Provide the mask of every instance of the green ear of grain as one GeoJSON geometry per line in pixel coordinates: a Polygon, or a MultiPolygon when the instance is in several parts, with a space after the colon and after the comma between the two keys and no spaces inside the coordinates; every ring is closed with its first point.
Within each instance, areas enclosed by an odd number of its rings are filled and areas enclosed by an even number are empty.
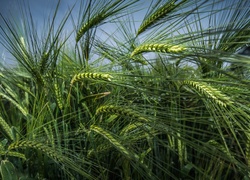
{"type": "Polygon", "coordinates": [[[223,154],[227,156],[228,157],[227,159],[233,162],[237,161],[236,160],[233,155],[229,152],[229,149],[221,144],[214,140],[209,140],[207,143],[214,146],[215,147],[220,151],[224,153],[223,154]]]}
{"type": "Polygon", "coordinates": [[[96,73],[80,73],[75,75],[74,75],[71,81],[71,85],[73,85],[74,82],[84,79],[96,79],[108,81],[112,81],[111,80],[113,77],[112,76],[108,74],[96,73]]]}
{"type": "Polygon", "coordinates": [[[137,57],[139,56],[134,57],[134,55],[131,59],[135,62],[139,63],[143,65],[147,65],[148,64],[147,61],[144,60],[142,56],[140,57],[141,56],[137,57]]]}
{"type": "Polygon", "coordinates": [[[145,20],[144,20],[142,24],[139,28],[137,34],[138,35],[145,31],[145,30],[153,25],[167,14],[177,6],[174,4],[176,1],[177,0],[173,0],[173,1],[165,3],[165,4],[158,9],[145,20]]]}
{"type": "Polygon", "coordinates": [[[25,116],[26,116],[28,115],[28,111],[25,109],[13,99],[10,97],[0,92],[0,96],[1,96],[5,98],[9,101],[20,110],[21,113],[25,116]]]}
{"type": "Polygon", "coordinates": [[[12,131],[9,125],[8,126],[8,122],[7,124],[6,122],[0,115],[0,125],[2,128],[6,133],[11,140],[14,140],[14,135],[13,137],[12,131]]]}
{"type": "Polygon", "coordinates": [[[77,43],[85,33],[86,32],[90,29],[97,25],[101,22],[106,18],[105,14],[100,14],[102,13],[98,14],[90,19],[87,23],[83,24],[83,25],[79,31],[77,32],[76,41],[77,43]]]}
{"type": "MultiPolygon", "coordinates": [[[[93,15],[91,19],[88,19],[88,21],[82,25],[82,26],[78,32],[77,31],[76,42],[78,42],[83,35],[90,29],[96,26],[101,23],[107,18],[111,15],[114,14],[120,10],[120,9],[114,9],[123,1],[117,0],[112,3],[106,4],[106,6],[101,8],[100,7],[100,12],[99,12],[95,15],[93,15]]],[[[120,8],[122,9],[124,8],[120,8]]]]}
{"type": "Polygon", "coordinates": [[[30,149],[28,148],[39,150],[45,154],[53,159],[53,160],[58,162],[80,174],[86,178],[92,180],[92,179],[94,180],[94,178],[86,172],[80,168],[79,168],[75,162],[61,154],[54,149],[46,145],[39,142],[34,141],[22,140],[23,141],[18,141],[13,143],[9,145],[8,150],[19,149],[19,148],[24,149],[30,149]]]}
{"type": "Polygon", "coordinates": [[[0,169],[1,175],[3,180],[18,180],[18,178],[16,170],[13,164],[7,160],[2,160],[1,162],[0,169]]]}
{"type": "Polygon", "coordinates": [[[28,65],[29,63],[28,61],[29,57],[28,55],[29,55],[26,48],[26,45],[24,37],[21,36],[20,38],[20,42],[19,47],[22,54],[23,59],[28,65]]]}
{"type": "Polygon", "coordinates": [[[40,69],[36,68],[32,66],[31,67],[31,63],[29,59],[32,59],[29,53],[26,49],[26,45],[25,42],[24,37],[20,37],[20,45],[19,43],[20,50],[22,54],[22,58],[25,62],[30,68],[31,71],[30,72],[35,78],[39,84],[44,85],[45,83],[45,81],[41,74],[44,72],[44,67],[46,64],[48,60],[48,55],[45,51],[41,58],[41,60],[39,66],[40,69]]]}
{"type": "Polygon", "coordinates": [[[127,158],[132,159],[136,159],[136,161],[140,158],[137,155],[130,152],[123,146],[118,142],[119,141],[115,139],[110,133],[103,129],[97,126],[93,125],[89,128],[93,131],[99,134],[109,141],[116,149],[127,157],[127,158]]]}
{"type": "Polygon", "coordinates": [[[177,4],[174,3],[178,0],[170,0],[172,1],[168,1],[160,7],[157,10],[144,20],[142,24],[139,28],[137,34],[138,35],[145,31],[147,29],[151,27],[161,20],[163,18],[168,14],[170,13],[178,7],[187,1],[188,0],[183,0],[177,4]]]}
{"type": "Polygon", "coordinates": [[[109,141],[118,151],[124,155],[127,159],[135,161],[135,162],[140,164],[144,169],[144,170],[148,175],[152,180],[153,178],[153,177],[150,171],[147,166],[147,165],[144,164],[138,155],[131,151],[130,151],[123,146],[118,140],[114,138],[112,134],[105,130],[100,127],[93,125],[91,125],[90,130],[91,130],[99,134],[109,141]]]}
{"type": "Polygon", "coordinates": [[[128,134],[135,129],[144,125],[145,124],[140,122],[136,122],[132,124],[130,124],[126,126],[120,131],[120,135],[124,135],[128,134]]]}
{"type": "Polygon", "coordinates": [[[27,141],[23,140],[25,141],[18,141],[11,144],[10,145],[8,148],[8,150],[16,149],[21,148],[25,148],[23,149],[30,148],[31,148],[39,150],[43,152],[54,159],[60,162],[64,161],[63,160],[63,159],[62,155],[58,154],[56,151],[51,148],[50,147],[38,142],[32,141],[27,141]]]}
{"type": "Polygon", "coordinates": [[[110,113],[120,115],[125,117],[129,117],[139,121],[144,122],[144,123],[149,122],[149,120],[141,116],[135,112],[129,109],[123,108],[125,107],[121,107],[110,105],[106,106],[102,106],[97,109],[96,114],[103,113],[110,113]]]}
{"type": "Polygon", "coordinates": [[[40,72],[40,70],[34,67],[31,69],[32,76],[33,75],[36,80],[36,81],[39,85],[43,86],[47,83],[46,82],[44,78],[40,72]]]}
{"type": "Polygon", "coordinates": [[[233,103],[228,96],[225,95],[220,92],[219,90],[204,82],[189,81],[185,81],[182,83],[190,86],[194,88],[200,93],[208,97],[214,101],[216,103],[221,106],[225,107],[233,103]]]}
{"type": "Polygon", "coordinates": [[[185,47],[178,45],[162,44],[151,43],[147,44],[144,44],[139,46],[135,48],[133,52],[131,53],[131,57],[132,59],[135,55],[145,52],[154,52],[171,53],[181,53],[185,51],[186,49],[185,47]]]}
{"type": "Polygon", "coordinates": [[[41,74],[43,74],[45,71],[46,67],[48,63],[49,57],[49,53],[45,52],[44,52],[41,57],[41,59],[39,63],[39,66],[41,74]]]}
{"type": "Polygon", "coordinates": [[[20,158],[24,160],[26,160],[26,158],[24,154],[22,153],[17,152],[13,151],[6,151],[8,152],[1,150],[0,151],[0,155],[5,156],[10,156],[20,158]]]}
{"type": "Polygon", "coordinates": [[[64,109],[63,108],[63,101],[61,92],[58,86],[57,82],[54,82],[54,87],[56,98],[57,103],[60,110],[64,109]]]}

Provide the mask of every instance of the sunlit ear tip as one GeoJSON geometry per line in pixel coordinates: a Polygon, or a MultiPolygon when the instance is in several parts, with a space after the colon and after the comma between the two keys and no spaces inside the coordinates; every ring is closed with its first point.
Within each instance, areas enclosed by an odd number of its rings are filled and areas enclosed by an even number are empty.
{"type": "Polygon", "coordinates": [[[111,94],[111,92],[105,92],[102,94],[107,95],[111,94]]]}

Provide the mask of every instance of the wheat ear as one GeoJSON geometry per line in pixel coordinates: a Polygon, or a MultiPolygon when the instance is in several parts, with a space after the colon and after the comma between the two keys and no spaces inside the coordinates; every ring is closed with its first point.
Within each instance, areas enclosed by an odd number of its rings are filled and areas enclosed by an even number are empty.
{"type": "Polygon", "coordinates": [[[219,90],[204,82],[200,82],[192,81],[187,80],[182,83],[185,84],[195,88],[197,91],[206,96],[210,98],[216,103],[221,106],[225,107],[233,103],[228,96],[225,95],[220,92],[219,90]]]}
{"type": "Polygon", "coordinates": [[[72,86],[74,82],[84,79],[98,79],[107,81],[111,81],[111,78],[113,78],[112,76],[108,74],[96,73],[80,73],[75,75],[74,75],[71,81],[71,84],[72,86]]]}
{"type": "Polygon", "coordinates": [[[106,106],[102,106],[97,109],[96,114],[103,113],[112,113],[120,115],[127,117],[132,117],[130,118],[136,119],[143,122],[149,122],[149,120],[141,116],[135,112],[129,109],[125,109],[124,107],[121,107],[110,105],[106,106]]]}
{"type": "Polygon", "coordinates": [[[45,52],[44,52],[41,57],[41,59],[39,63],[40,71],[41,75],[42,74],[45,72],[47,64],[48,64],[49,57],[49,53],[45,52]]]}
{"type": "Polygon", "coordinates": [[[92,28],[98,24],[106,18],[108,16],[104,16],[106,15],[101,13],[99,14],[98,14],[89,20],[87,23],[83,24],[83,25],[79,31],[77,32],[76,41],[77,42],[79,41],[82,36],[83,36],[85,32],[91,28],[92,28]]]}
{"type": "Polygon", "coordinates": [[[144,125],[145,124],[140,122],[136,122],[132,124],[130,124],[126,126],[120,131],[120,135],[125,135],[129,133],[135,129],[144,125]]]}
{"type": "Polygon", "coordinates": [[[158,9],[145,20],[144,21],[140,27],[139,28],[137,34],[138,35],[145,31],[145,30],[153,25],[167,14],[177,6],[174,4],[176,1],[177,0],[173,0],[171,1],[166,3],[158,9]]]}
{"type": "Polygon", "coordinates": [[[131,54],[131,58],[136,55],[143,52],[154,52],[171,53],[181,53],[185,51],[186,49],[186,48],[180,45],[161,44],[151,43],[147,44],[144,44],[139,46],[135,48],[133,52],[131,54]]]}
{"type": "Polygon", "coordinates": [[[125,147],[108,132],[100,127],[93,125],[91,125],[90,129],[101,135],[111,143],[116,149],[127,157],[127,158],[132,159],[136,159],[137,162],[139,159],[138,155],[134,154],[126,149],[125,147]]]}
{"type": "Polygon", "coordinates": [[[227,146],[223,146],[223,145],[214,140],[209,140],[208,143],[209,145],[213,145],[215,147],[220,151],[224,153],[223,154],[227,156],[228,158],[229,159],[233,161],[235,161],[235,158],[234,157],[230,152],[227,146]]]}
{"type": "Polygon", "coordinates": [[[0,124],[2,128],[6,133],[11,140],[14,140],[14,135],[13,137],[12,131],[9,125],[8,126],[8,122],[7,124],[6,122],[0,115],[0,124]]]}
{"type": "Polygon", "coordinates": [[[117,140],[112,136],[112,134],[105,130],[100,127],[93,125],[91,125],[90,130],[91,130],[99,134],[109,141],[113,146],[127,158],[131,160],[133,160],[140,164],[148,174],[151,178],[153,178],[151,173],[147,165],[143,163],[143,162],[138,155],[133,152],[128,150],[117,140]]]}
{"type": "Polygon", "coordinates": [[[28,111],[25,109],[18,103],[13,99],[10,97],[0,92],[0,98],[2,96],[3,97],[9,101],[15,106],[17,107],[15,108],[18,108],[23,115],[26,116],[28,115],[28,111]]]}
{"type": "Polygon", "coordinates": [[[57,152],[50,147],[45,145],[45,144],[40,143],[35,141],[30,141],[25,140],[21,141],[18,141],[11,144],[10,145],[8,148],[8,150],[11,150],[20,148],[22,149],[31,148],[39,150],[43,152],[54,159],[60,162],[63,162],[64,159],[63,156],[58,154],[58,152],[57,152]]]}
{"type": "Polygon", "coordinates": [[[26,158],[24,154],[22,153],[17,152],[13,151],[4,151],[0,150],[0,155],[2,155],[7,156],[5,155],[19,158],[26,160],[26,158]]]}
{"type": "Polygon", "coordinates": [[[76,41],[77,43],[83,35],[90,29],[96,26],[101,23],[107,18],[111,15],[115,13],[115,12],[119,12],[119,9],[115,10],[115,8],[119,7],[117,6],[123,1],[117,0],[112,3],[107,4],[107,6],[102,8],[102,10],[97,14],[92,16],[92,18],[87,20],[87,22],[83,24],[79,31],[77,32],[76,41]]]}
{"type": "Polygon", "coordinates": [[[58,86],[57,82],[54,82],[54,87],[56,98],[57,103],[60,110],[64,109],[63,108],[63,101],[61,92],[58,86]]]}
{"type": "Polygon", "coordinates": [[[94,180],[94,178],[77,166],[73,161],[66,157],[62,155],[52,148],[46,145],[39,142],[34,141],[22,140],[23,141],[18,141],[13,143],[9,145],[8,150],[16,149],[20,148],[23,149],[30,148],[42,151],[42,152],[50,157],[54,160],[66,165],[73,170],[79,173],[88,179],[93,180],[94,180]]]}

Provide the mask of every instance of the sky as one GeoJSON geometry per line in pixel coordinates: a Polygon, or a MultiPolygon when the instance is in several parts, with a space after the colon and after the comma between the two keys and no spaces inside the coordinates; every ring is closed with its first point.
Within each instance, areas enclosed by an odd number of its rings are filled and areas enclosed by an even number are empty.
{"type": "MultiPolygon", "coordinates": [[[[44,20],[48,18],[48,15],[53,13],[55,8],[58,1],[56,0],[0,0],[0,13],[5,17],[12,17],[18,21],[20,21],[20,7],[23,6],[27,6],[28,8],[28,4],[29,4],[32,15],[36,24],[36,26],[40,27],[44,24],[44,20]]],[[[60,4],[60,6],[57,16],[58,14],[58,20],[62,18],[68,11],[68,7],[72,7],[72,5],[77,1],[75,0],[62,0],[60,4]]],[[[2,45],[0,43],[0,62],[1,60],[3,64],[9,63],[9,61],[11,65],[11,60],[12,58],[2,45]]],[[[3,23],[1,17],[0,23],[3,23]]]]}
{"type": "MultiPolygon", "coordinates": [[[[9,13],[13,14],[14,16],[18,15],[20,4],[22,7],[23,3],[23,1],[26,5],[28,4],[30,5],[32,14],[35,16],[33,17],[41,18],[53,9],[56,5],[58,1],[59,0],[1,0],[0,3],[0,12],[4,15],[8,14],[9,13]]],[[[71,6],[78,0],[61,0],[60,6],[59,13],[63,13],[67,12],[69,6],[71,6]]]]}
{"type": "MultiPolygon", "coordinates": [[[[20,21],[20,6],[27,6],[28,8],[28,4],[29,4],[32,15],[34,19],[34,21],[39,28],[37,29],[41,30],[45,20],[49,17],[49,14],[53,14],[54,11],[58,0],[0,0],[0,13],[5,17],[9,17],[11,16],[17,19],[17,21],[20,21]]],[[[69,7],[71,7],[75,4],[76,4],[72,12],[73,18],[77,23],[77,18],[79,11],[79,2],[82,0],[61,0],[57,15],[58,24],[60,21],[65,15],[69,10],[69,7]]],[[[0,61],[7,61],[9,62],[11,58],[8,54],[8,53],[0,43],[0,61]]],[[[142,19],[144,16],[149,1],[142,2],[145,7],[144,6],[144,11],[137,13],[135,17],[138,18],[142,19]]],[[[65,29],[71,31],[69,30],[73,30],[71,20],[69,20],[67,24],[65,29]]],[[[109,32],[115,29],[111,25],[108,26],[104,28],[111,28],[109,32]]],[[[0,19],[0,23],[4,23],[2,21],[1,17],[0,19]]]]}
{"type": "MultiPolygon", "coordinates": [[[[28,7],[28,3],[29,4],[31,12],[35,22],[38,27],[38,31],[42,31],[43,26],[46,19],[52,15],[59,0],[0,0],[0,12],[4,17],[8,17],[13,16],[9,19],[12,19],[12,17],[16,18],[18,23],[20,20],[20,6],[24,6],[24,5],[28,7]]],[[[73,19],[77,24],[77,18],[79,11],[79,2],[83,2],[87,0],[61,0],[56,19],[57,19],[59,23],[69,10],[69,8],[76,4],[72,12],[73,19]]],[[[145,15],[148,8],[150,4],[150,0],[141,0],[141,6],[138,8],[142,9],[134,15],[135,22],[137,22],[137,26],[139,26],[145,15]]],[[[0,43],[0,62],[6,61],[10,62],[9,59],[11,58],[0,43]]],[[[102,28],[106,28],[105,31],[110,33],[116,29],[115,25],[109,24],[107,25],[103,25],[102,28]]],[[[65,31],[69,31],[67,33],[72,32],[73,28],[71,20],[70,18],[66,26],[65,31]]],[[[226,3],[226,1],[221,1],[222,3],[226,3]]],[[[156,0],[152,0],[152,2],[156,2],[156,0]]],[[[4,23],[0,19],[0,23],[4,23]]],[[[220,21],[220,19],[216,19],[216,21],[220,21]]],[[[209,23],[203,23],[204,25],[209,23]]],[[[74,41],[73,37],[71,41],[74,41]]]]}

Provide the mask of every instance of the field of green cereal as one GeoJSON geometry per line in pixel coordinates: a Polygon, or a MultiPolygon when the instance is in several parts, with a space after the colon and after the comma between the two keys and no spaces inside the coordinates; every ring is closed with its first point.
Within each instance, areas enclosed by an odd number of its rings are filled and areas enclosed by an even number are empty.
{"type": "Polygon", "coordinates": [[[202,0],[152,0],[145,9],[140,8],[145,1],[133,0],[109,0],[105,1],[93,0],[82,0],[77,13],[74,5],[70,7],[59,23],[55,23],[60,5],[60,0],[53,12],[44,19],[44,27],[40,33],[28,5],[22,7],[22,22],[17,22],[13,16],[0,15],[0,42],[16,61],[14,66],[0,65],[0,173],[3,180],[58,179],[118,180],[185,179],[241,179],[250,180],[250,58],[249,54],[250,24],[250,0],[226,1],[202,0]],[[143,13],[143,18],[139,23],[134,17],[135,12],[143,13]],[[69,22],[74,31],[65,33],[69,22]],[[77,19],[73,18],[72,13],[78,14],[77,19]],[[111,26],[112,31],[105,28],[111,26]]]}

